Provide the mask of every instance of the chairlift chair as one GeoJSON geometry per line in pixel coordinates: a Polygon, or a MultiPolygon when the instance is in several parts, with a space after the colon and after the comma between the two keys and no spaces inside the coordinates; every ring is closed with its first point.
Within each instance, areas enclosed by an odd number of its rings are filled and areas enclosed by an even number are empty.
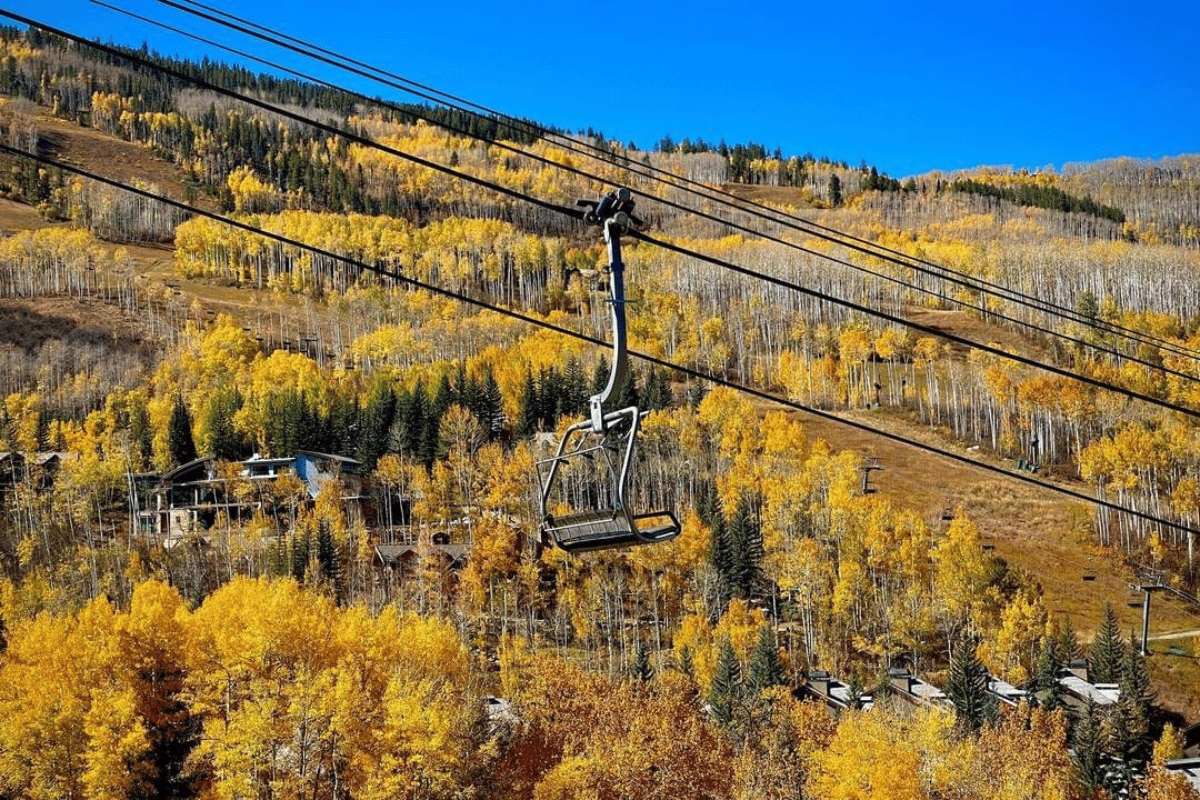
{"type": "Polygon", "coordinates": [[[634,202],[628,190],[622,189],[599,200],[579,202],[590,209],[583,217],[588,223],[602,225],[608,249],[610,277],[609,286],[614,352],[607,386],[589,399],[590,418],[570,425],[564,432],[553,457],[538,461],[543,536],[565,551],[573,553],[657,543],[676,537],[681,528],[670,509],[636,513],[630,499],[630,485],[636,463],[637,438],[642,412],[635,406],[612,410],[609,405],[629,377],[622,261],[620,251],[620,235],[632,226],[634,202]]]}

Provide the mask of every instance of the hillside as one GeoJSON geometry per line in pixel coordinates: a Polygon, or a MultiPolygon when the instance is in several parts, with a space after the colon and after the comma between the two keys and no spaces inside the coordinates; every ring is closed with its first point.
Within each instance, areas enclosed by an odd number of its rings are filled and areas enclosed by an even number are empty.
{"type": "MultiPolygon", "coordinates": [[[[1200,614],[1179,600],[1155,594],[1149,660],[1123,649],[1141,621],[1134,565],[1152,565],[1184,595],[1200,586],[1188,530],[1200,525],[1196,349],[1200,349],[1200,178],[1194,158],[1073,166],[1057,176],[990,169],[896,181],[865,164],[669,142],[648,153],[554,130],[505,139],[515,124],[355,99],[210,63],[169,65],[219,86],[253,87],[273,113],[50,37],[4,31],[0,139],[8,144],[0,199],[0,440],[0,613],[13,656],[0,658],[0,685],[53,684],[43,711],[70,706],[76,739],[124,742],[126,763],[154,763],[156,791],[191,796],[247,752],[249,739],[271,740],[278,779],[322,797],[335,770],[361,795],[396,796],[408,774],[437,796],[568,797],[607,780],[649,796],[679,796],[710,779],[714,796],[757,796],[775,768],[820,795],[816,755],[841,736],[901,746],[864,715],[817,719],[792,698],[818,668],[871,690],[896,666],[948,683],[965,668],[1026,686],[1050,707],[1046,677],[1086,650],[1101,683],[1119,682],[1129,699],[1115,711],[1145,725],[1125,743],[1142,766],[1158,727],[1137,676],[1148,670],[1159,705],[1179,724],[1200,718],[1200,614]],[[617,185],[631,187],[646,228],[625,235],[630,346],[680,370],[637,360],[620,402],[645,411],[630,489],[637,502],[675,510],[684,530],[670,543],[575,557],[541,544],[536,462],[606,381],[611,352],[530,323],[610,339],[601,233],[558,211],[617,185]],[[659,741],[684,729],[691,744],[632,777],[605,773],[598,755],[627,740],[659,741]],[[508,695],[536,726],[490,739],[475,707],[484,692],[508,695]],[[798,405],[967,458],[978,467],[799,410],[798,405]],[[608,724],[597,710],[606,694],[649,712],[608,724]],[[96,653],[54,675],[39,646],[96,653]],[[320,777],[291,762],[293,747],[311,754],[320,777]],[[74,169],[140,188],[146,197],[75,174],[74,169]],[[101,675],[104,701],[74,693],[101,675]],[[378,753],[401,754],[393,775],[380,773],[378,753]],[[700,183],[761,205],[727,204],[700,183]],[[1056,487],[1138,513],[1098,508],[1056,487]],[[720,383],[774,394],[775,404],[720,383]]],[[[952,714],[885,718],[940,743],[961,741],[972,771],[985,769],[988,735],[1063,753],[1053,778],[1067,781],[1066,743],[1084,725],[1078,711],[955,738],[952,714]]],[[[572,471],[552,513],[606,493],[572,471]]],[[[275,784],[263,773],[231,767],[256,797],[275,784]]],[[[61,761],[78,782],[101,780],[72,754],[61,761]]],[[[24,741],[16,699],[4,736],[24,741]]],[[[27,796],[31,789],[0,777],[0,795],[27,796]]]]}

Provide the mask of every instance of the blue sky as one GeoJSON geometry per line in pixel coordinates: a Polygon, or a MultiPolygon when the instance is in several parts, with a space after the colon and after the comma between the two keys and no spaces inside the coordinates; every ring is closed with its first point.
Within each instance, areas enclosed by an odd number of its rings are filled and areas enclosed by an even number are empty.
{"type": "MultiPolygon", "coordinates": [[[[415,3],[203,0],[211,4],[489,107],[572,130],[592,127],[616,139],[648,148],[665,135],[741,142],[752,140],[793,155],[809,152],[856,164],[863,158],[895,177],[989,164],[1032,168],[1120,156],[1152,158],[1200,151],[1200,3],[1152,0],[1138,4],[1107,2],[934,3],[923,5],[875,2],[832,4],[758,2],[738,11],[733,3],[481,3],[474,0],[415,3]]],[[[82,0],[8,0],[3,8],[83,35],[149,46],[164,53],[235,59],[82,0]]],[[[263,45],[239,39],[152,0],[109,0],[114,4],[257,52],[263,45]]],[[[291,60],[292,66],[370,94],[409,99],[332,69],[291,60]]]]}

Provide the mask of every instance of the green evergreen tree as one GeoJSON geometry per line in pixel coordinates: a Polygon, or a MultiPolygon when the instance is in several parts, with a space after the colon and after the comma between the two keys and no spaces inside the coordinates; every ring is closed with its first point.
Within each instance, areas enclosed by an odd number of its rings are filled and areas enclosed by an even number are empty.
{"type": "Polygon", "coordinates": [[[1078,298],[1076,305],[1076,313],[1089,325],[1094,325],[1099,316],[1099,303],[1094,293],[1090,291],[1085,291],[1078,298]]]}
{"type": "Polygon", "coordinates": [[[679,656],[678,667],[679,671],[690,678],[694,678],[694,673],[695,669],[693,652],[690,647],[684,646],[681,651],[679,656]]]}
{"type": "Polygon", "coordinates": [[[668,409],[674,406],[674,398],[671,392],[670,385],[663,371],[659,370],[655,365],[651,365],[647,372],[644,393],[646,408],[650,410],[661,410],[668,409]]]}
{"type": "Polygon", "coordinates": [[[516,435],[522,439],[527,439],[535,434],[538,429],[538,410],[540,403],[537,386],[530,368],[527,364],[519,399],[519,410],[516,431],[516,435]]]}
{"type": "Polygon", "coordinates": [[[744,689],[742,679],[741,666],[730,639],[726,636],[721,642],[708,701],[714,719],[722,726],[728,726],[733,722],[737,707],[743,695],[744,689]]]}
{"type": "Polygon", "coordinates": [[[430,413],[430,402],[423,382],[419,380],[407,398],[407,403],[400,409],[402,420],[399,452],[417,459],[421,452],[430,413]]]}
{"type": "Polygon", "coordinates": [[[500,439],[504,435],[505,419],[503,404],[503,396],[491,365],[485,367],[482,381],[480,385],[476,411],[476,415],[490,440],[500,439]]]}
{"type": "Polygon", "coordinates": [[[772,687],[786,685],[786,678],[776,639],[769,625],[762,625],[754,649],[751,654],[748,672],[749,686],[759,693],[772,687]]]}
{"type": "Polygon", "coordinates": [[[841,182],[839,178],[836,174],[831,174],[828,184],[829,203],[831,207],[838,207],[842,205],[843,201],[841,182]]]}
{"type": "Polygon", "coordinates": [[[310,557],[310,538],[307,529],[302,528],[293,532],[290,564],[292,577],[298,582],[303,583],[306,579],[310,557]]]}
{"type": "Polygon", "coordinates": [[[640,408],[640,396],[638,371],[635,369],[630,369],[627,378],[621,385],[616,393],[615,408],[626,408],[632,406],[640,408]]]}
{"type": "Polygon", "coordinates": [[[587,414],[588,399],[587,380],[584,367],[577,357],[571,356],[568,360],[563,377],[563,388],[564,392],[562,404],[563,413],[572,417],[578,417],[587,414]]]}
{"type": "Polygon", "coordinates": [[[1058,630],[1058,638],[1057,651],[1062,663],[1066,664],[1083,656],[1083,650],[1081,646],[1070,616],[1066,616],[1061,626],[1058,630]]]}
{"type": "Polygon", "coordinates": [[[282,528],[277,528],[275,541],[272,546],[270,553],[270,574],[275,577],[283,577],[291,574],[290,558],[284,533],[282,528]]]}
{"type": "Polygon", "coordinates": [[[637,650],[635,662],[633,666],[633,677],[642,682],[650,682],[654,676],[654,670],[650,660],[649,649],[645,642],[640,642],[637,650]]]}
{"type": "Polygon", "coordinates": [[[40,452],[55,449],[50,440],[50,433],[53,416],[49,409],[41,408],[38,413],[36,427],[36,434],[37,448],[40,452]]]}
{"type": "Polygon", "coordinates": [[[734,594],[744,599],[751,597],[758,588],[761,582],[760,560],[763,554],[763,546],[760,527],[757,514],[753,504],[749,498],[743,497],[739,502],[733,518],[730,522],[728,535],[729,547],[728,557],[729,563],[726,577],[734,594]]]}
{"type": "Polygon", "coordinates": [[[451,398],[452,404],[458,404],[477,414],[479,405],[480,384],[467,371],[464,363],[460,362],[451,382],[451,398]]]}
{"type": "MultiPolygon", "coordinates": [[[[357,397],[347,398],[339,395],[331,402],[328,423],[330,446],[329,453],[349,457],[356,457],[360,451],[360,441],[363,429],[363,413],[357,397]]],[[[297,435],[296,449],[302,449],[302,443],[297,435]]]]}
{"type": "Polygon", "coordinates": [[[1091,797],[1104,785],[1107,771],[1107,765],[1104,750],[1101,716],[1093,700],[1089,698],[1086,705],[1072,729],[1072,754],[1078,780],[1087,792],[1086,796],[1091,797]]]}
{"type": "Polygon", "coordinates": [[[340,602],[342,598],[341,585],[341,565],[340,556],[334,540],[330,526],[324,519],[318,523],[317,540],[317,561],[320,571],[320,580],[333,590],[335,598],[340,602]]]}
{"type": "Polygon", "coordinates": [[[723,516],[719,496],[715,484],[710,480],[701,479],[696,492],[696,511],[702,522],[711,529],[719,516],[723,516]]]}
{"type": "Polygon", "coordinates": [[[987,689],[988,676],[986,670],[976,654],[974,641],[968,638],[960,640],[952,653],[949,676],[945,690],[946,694],[954,704],[957,724],[962,729],[974,732],[979,730],[985,722],[993,718],[996,712],[996,702],[987,689]]]}
{"type": "Polygon", "coordinates": [[[358,438],[357,457],[367,471],[373,471],[379,458],[386,452],[387,442],[387,433],[390,429],[395,418],[397,398],[390,379],[379,376],[373,385],[362,408],[360,424],[361,432],[358,438]]]}
{"type": "Polygon", "coordinates": [[[396,404],[392,423],[387,433],[387,446],[385,452],[398,453],[404,449],[405,417],[411,401],[411,395],[405,387],[401,386],[396,389],[396,404]]]}
{"type": "Polygon", "coordinates": [[[201,413],[207,435],[204,444],[205,452],[222,461],[239,461],[244,455],[242,440],[235,428],[234,417],[242,405],[243,399],[236,387],[228,386],[217,390],[209,396],[201,413]]]}
{"type": "Polygon", "coordinates": [[[441,415],[431,416],[427,420],[421,444],[417,454],[417,459],[428,472],[432,470],[434,462],[445,455],[442,451],[442,443],[440,432],[441,415]]]}
{"type": "Polygon", "coordinates": [[[168,428],[168,450],[172,463],[176,465],[187,463],[197,459],[197,454],[193,437],[191,417],[181,396],[179,396],[173,406],[168,428]]]}
{"type": "Polygon", "coordinates": [[[709,523],[711,539],[710,552],[710,559],[718,579],[718,606],[714,611],[714,617],[723,613],[732,594],[733,586],[730,577],[733,571],[734,559],[732,547],[723,513],[718,508],[712,513],[709,523]]]}
{"type": "Polygon", "coordinates": [[[133,451],[134,469],[140,471],[148,468],[153,458],[153,437],[147,408],[145,404],[139,400],[130,405],[130,436],[132,441],[133,451]]]}
{"type": "Polygon", "coordinates": [[[1118,701],[1109,713],[1105,728],[1106,750],[1114,760],[1117,785],[1112,787],[1116,792],[1128,791],[1136,776],[1144,775],[1158,733],[1153,707],[1154,696],[1143,658],[1135,645],[1130,643],[1125,649],[1122,665],[1118,701]]]}
{"type": "Polygon", "coordinates": [[[1059,644],[1054,637],[1046,636],[1042,641],[1033,677],[1028,690],[1033,703],[1049,711],[1063,707],[1062,685],[1059,681],[1059,672],[1062,666],[1062,660],[1059,654],[1059,644]]]}
{"type": "Polygon", "coordinates": [[[1094,683],[1114,683],[1119,681],[1121,668],[1124,658],[1124,643],[1120,633],[1119,626],[1112,604],[1106,603],[1104,615],[1100,626],[1089,650],[1089,678],[1094,683]]]}
{"type": "Polygon", "coordinates": [[[295,389],[289,388],[268,397],[264,428],[264,444],[270,456],[281,457],[293,455],[300,447],[301,424],[303,417],[303,399],[295,389]]]}
{"type": "Polygon", "coordinates": [[[455,401],[453,388],[448,375],[443,373],[439,380],[437,389],[433,397],[430,408],[431,416],[435,417],[439,420],[455,401]]]}
{"type": "Polygon", "coordinates": [[[611,365],[606,356],[602,354],[598,360],[593,372],[591,392],[593,394],[601,392],[607,385],[611,369],[611,365]]]}
{"type": "Polygon", "coordinates": [[[538,396],[537,416],[539,424],[543,430],[552,430],[556,427],[562,403],[563,391],[561,378],[553,367],[541,369],[538,380],[538,396]]]}
{"type": "Polygon", "coordinates": [[[332,420],[336,415],[332,410],[328,416],[324,414],[301,393],[297,400],[298,409],[296,422],[295,447],[288,455],[294,454],[295,450],[306,450],[323,453],[334,452],[338,446],[335,440],[332,420]]]}

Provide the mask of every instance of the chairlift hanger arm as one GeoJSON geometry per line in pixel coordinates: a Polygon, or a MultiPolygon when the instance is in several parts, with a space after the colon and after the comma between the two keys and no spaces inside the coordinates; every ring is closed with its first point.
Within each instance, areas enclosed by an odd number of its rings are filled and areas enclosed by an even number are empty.
{"type": "Polygon", "coordinates": [[[601,432],[607,429],[606,417],[611,403],[630,376],[625,308],[624,267],[621,251],[620,236],[641,222],[632,215],[635,203],[629,190],[623,188],[608,194],[598,201],[578,201],[579,205],[590,208],[584,215],[585,222],[602,226],[608,251],[609,271],[609,297],[613,335],[613,357],[608,381],[603,390],[590,398],[589,405],[593,430],[601,432]]]}

